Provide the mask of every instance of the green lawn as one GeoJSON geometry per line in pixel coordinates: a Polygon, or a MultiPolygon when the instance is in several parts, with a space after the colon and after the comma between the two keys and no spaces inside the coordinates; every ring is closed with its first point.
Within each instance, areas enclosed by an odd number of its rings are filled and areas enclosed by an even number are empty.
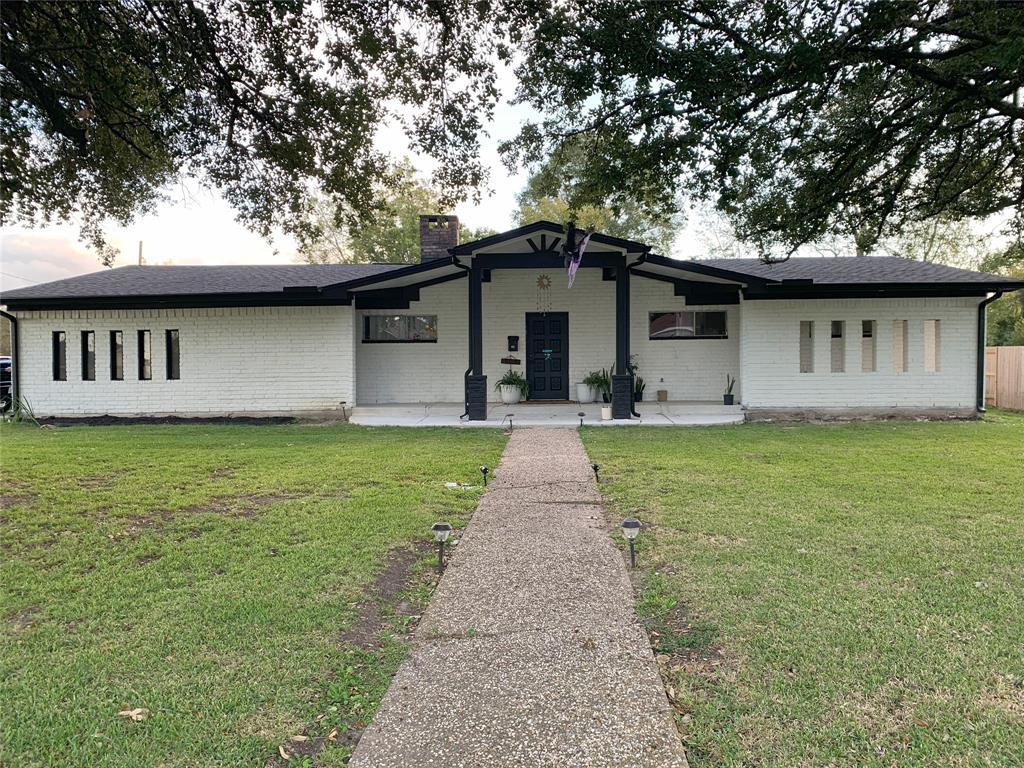
{"type": "Polygon", "coordinates": [[[692,766],[1024,766],[1024,415],[992,413],[986,422],[862,423],[828,426],[751,425],[701,429],[586,429],[583,436],[591,457],[601,465],[602,488],[618,514],[634,514],[652,525],[641,534],[640,610],[651,622],[667,684],[675,699],[692,766]]]}
{"type": "MultiPolygon", "coordinates": [[[[339,765],[349,751],[350,732],[367,721],[405,650],[399,638],[431,588],[430,547],[408,551],[413,542],[429,539],[429,525],[438,518],[460,523],[480,493],[445,488],[445,481],[478,482],[477,466],[496,463],[505,439],[497,430],[405,430],[302,426],[195,426],[189,425],[51,429],[6,425],[0,432],[3,506],[0,516],[0,766],[264,766],[292,736],[337,734],[316,757],[317,765],[339,765]],[[118,711],[147,708],[148,718],[135,722],[118,711]]],[[[292,742],[292,753],[315,744],[292,742]]]]}

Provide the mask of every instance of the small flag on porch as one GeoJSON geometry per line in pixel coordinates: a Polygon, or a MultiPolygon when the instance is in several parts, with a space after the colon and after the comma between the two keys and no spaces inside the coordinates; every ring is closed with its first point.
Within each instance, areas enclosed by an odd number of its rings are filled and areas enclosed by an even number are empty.
{"type": "MultiPolygon", "coordinates": [[[[568,288],[572,288],[577,271],[579,267],[585,250],[593,233],[593,229],[588,229],[582,238],[577,242],[573,243],[569,256],[567,268],[568,280],[568,288]]],[[[575,240],[576,230],[574,226],[570,224],[569,237],[569,243],[575,240]]]]}

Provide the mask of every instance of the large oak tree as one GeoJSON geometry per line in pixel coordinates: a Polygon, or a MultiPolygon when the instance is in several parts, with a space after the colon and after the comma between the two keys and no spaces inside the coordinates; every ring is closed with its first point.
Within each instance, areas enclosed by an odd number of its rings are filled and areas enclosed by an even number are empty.
{"type": "Polygon", "coordinates": [[[1009,208],[1020,213],[1024,185],[1024,5],[994,0],[701,0],[677,4],[631,0],[568,1],[557,5],[528,38],[525,60],[520,67],[521,98],[544,112],[546,118],[525,130],[508,148],[514,160],[541,161],[564,143],[586,137],[590,151],[574,171],[572,202],[579,204],[624,197],[672,209],[680,190],[711,201],[730,216],[742,238],[785,253],[829,234],[849,234],[863,251],[907,223],[936,217],[983,217],[1009,208]]]}
{"type": "Polygon", "coordinates": [[[154,207],[174,180],[191,176],[220,190],[244,224],[266,235],[278,225],[306,240],[317,237],[307,198],[313,189],[332,201],[333,223],[354,223],[379,211],[379,191],[403,183],[374,144],[375,130],[388,119],[404,124],[412,148],[438,159],[437,181],[451,198],[478,187],[486,174],[478,158],[478,138],[496,100],[495,63],[511,56],[510,44],[537,14],[537,0],[495,4],[460,0],[322,0],[318,2],[247,0],[96,0],[89,2],[4,2],[0,7],[0,144],[0,221],[30,224],[79,217],[86,237],[104,253],[103,226],[107,220],[124,222],[154,207]]]}
{"type": "Polygon", "coordinates": [[[316,236],[307,196],[314,189],[332,201],[334,223],[354,222],[380,209],[380,191],[398,183],[372,141],[377,127],[388,118],[406,125],[412,148],[439,159],[436,182],[449,201],[478,187],[485,175],[477,144],[498,98],[495,69],[499,62],[519,61],[520,96],[544,115],[507,146],[509,162],[541,163],[568,144],[588,147],[582,162],[567,163],[559,188],[572,210],[588,204],[622,211],[635,204],[653,219],[673,216],[681,196],[710,201],[731,217],[741,237],[784,252],[831,234],[848,234],[865,250],[908,224],[941,215],[955,219],[1020,209],[1024,191],[1024,9],[1005,0],[694,0],[676,3],[630,0],[321,0],[317,2],[102,0],[88,3],[7,2],[0,5],[0,164],[0,215],[4,223],[80,217],[91,240],[101,246],[104,220],[124,221],[154,206],[169,183],[186,174],[218,187],[245,223],[264,234],[279,225],[307,240],[316,236]]]}

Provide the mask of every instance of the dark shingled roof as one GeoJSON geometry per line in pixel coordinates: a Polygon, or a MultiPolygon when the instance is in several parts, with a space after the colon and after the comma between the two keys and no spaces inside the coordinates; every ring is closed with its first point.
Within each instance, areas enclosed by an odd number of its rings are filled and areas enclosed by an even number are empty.
{"type": "Polygon", "coordinates": [[[1000,284],[1018,282],[1011,278],[961,269],[935,263],[922,262],[896,257],[872,257],[809,257],[793,258],[777,264],[766,264],[756,259],[717,259],[697,260],[696,263],[771,280],[813,280],[815,285],[836,284],[907,283],[911,284],[946,283],[961,283],[1000,284]]]}
{"type": "Polygon", "coordinates": [[[292,264],[286,265],[214,266],[126,266],[4,292],[2,300],[158,296],[281,293],[285,287],[323,287],[384,273],[409,266],[405,264],[331,264],[325,265],[292,264]]]}
{"type": "MultiPolygon", "coordinates": [[[[127,266],[5,292],[0,298],[0,303],[29,305],[36,300],[53,305],[68,302],[96,300],[105,304],[121,299],[158,302],[176,297],[215,303],[219,297],[259,297],[260,301],[283,302],[300,301],[316,289],[334,286],[341,288],[353,282],[386,275],[397,270],[429,273],[435,264],[370,264],[211,266],[127,266]],[[287,290],[306,288],[308,292],[287,290]]],[[[740,282],[745,275],[775,281],[813,281],[809,284],[794,283],[789,291],[812,292],[814,285],[826,291],[828,286],[904,285],[924,288],[930,286],[969,286],[972,292],[996,289],[1011,290],[1024,287],[1022,280],[893,257],[798,258],[775,264],[765,264],[755,259],[718,259],[679,261],[655,257],[664,266],[678,265],[684,271],[688,265],[702,265],[724,271],[721,277],[729,278],[732,272],[740,282]]],[[[786,289],[786,283],[779,283],[772,291],[786,289]]],[[[436,267],[447,265],[448,260],[437,260],[436,267]]]]}

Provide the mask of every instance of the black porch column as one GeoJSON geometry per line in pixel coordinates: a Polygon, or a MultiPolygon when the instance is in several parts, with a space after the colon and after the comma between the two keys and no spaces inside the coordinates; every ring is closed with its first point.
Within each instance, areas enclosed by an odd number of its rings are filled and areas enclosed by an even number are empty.
{"type": "Polygon", "coordinates": [[[627,419],[631,418],[632,404],[633,378],[629,372],[630,294],[629,268],[624,264],[616,268],[616,299],[615,372],[612,378],[612,418],[617,419],[627,419]]]}
{"type": "Polygon", "coordinates": [[[470,421],[485,421],[487,417],[487,378],[482,374],[483,362],[482,337],[482,269],[474,264],[471,268],[469,276],[468,316],[469,362],[469,371],[466,376],[465,389],[466,412],[470,421]]]}

